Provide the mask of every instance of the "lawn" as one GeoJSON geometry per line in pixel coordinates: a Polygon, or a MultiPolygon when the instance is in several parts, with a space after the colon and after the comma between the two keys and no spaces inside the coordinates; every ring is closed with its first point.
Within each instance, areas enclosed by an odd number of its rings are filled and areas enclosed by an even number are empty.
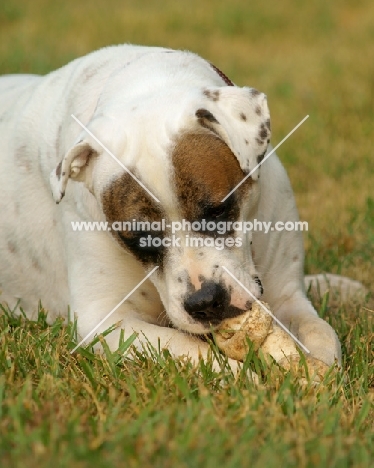
{"type": "MultiPolygon", "coordinates": [[[[0,467],[117,467],[121,466],[184,467],[315,467],[374,467],[374,314],[372,302],[341,304],[325,296],[314,302],[319,313],[335,327],[343,346],[343,371],[318,386],[301,385],[295,375],[279,373],[252,355],[245,364],[260,371],[262,385],[256,388],[244,374],[235,379],[223,361],[220,374],[203,364],[197,370],[187,362],[174,362],[166,352],[136,353],[131,360],[117,353],[93,354],[90,349],[69,353],[77,342],[74,323],[67,325],[58,320],[48,327],[42,307],[36,323],[13,315],[4,307],[0,317],[0,467]]],[[[254,86],[267,94],[272,117],[273,145],[277,144],[305,115],[311,116],[277,152],[290,174],[302,220],[309,222],[309,232],[305,234],[306,272],[337,272],[361,281],[372,291],[374,247],[373,134],[374,110],[374,3],[369,0],[337,0],[248,2],[237,0],[162,1],[126,0],[89,1],[3,0],[0,4],[0,73],[46,73],[100,46],[125,42],[190,49],[210,60],[239,85],[254,86]]]]}

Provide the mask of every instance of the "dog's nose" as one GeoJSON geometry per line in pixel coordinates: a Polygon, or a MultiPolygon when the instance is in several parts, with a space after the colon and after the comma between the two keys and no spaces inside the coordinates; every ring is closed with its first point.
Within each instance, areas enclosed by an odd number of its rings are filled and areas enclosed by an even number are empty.
{"type": "Polygon", "coordinates": [[[221,285],[213,282],[206,282],[202,284],[201,289],[195,292],[186,298],[184,302],[184,307],[191,317],[200,322],[205,322],[213,324],[217,324],[221,322],[223,318],[225,308],[228,304],[229,301],[225,290],[221,285]]]}

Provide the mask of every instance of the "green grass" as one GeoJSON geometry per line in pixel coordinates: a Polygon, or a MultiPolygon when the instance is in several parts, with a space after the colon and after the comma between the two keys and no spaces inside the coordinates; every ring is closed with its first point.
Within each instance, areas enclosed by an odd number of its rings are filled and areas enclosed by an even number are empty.
{"type": "MultiPolygon", "coordinates": [[[[117,353],[93,354],[90,349],[69,353],[76,343],[75,324],[64,325],[60,320],[49,326],[41,309],[37,323],[0,312],[0,467],[111,467],[130,466],[175,467],[294,467],[372,467],[374,463],[374,417],[373,306],[369,304],[338,304],[324,297],[315,304],[321,315],[336,329],[343,346],[343,374],[319,387],[301,386],[295,375],[277,373],[254,356],[245,365],[260,368],[263,386],[256,388],[244,374],[235,379],[222,359],[222,373],[214,373],[208,364],[196,369],[186,362],[174,362],[167,353],[135,353],[132,361],[117,353]]],[[[374,110],[374,3],[369,0],[302,1],[296,0],[249,2],[242,0],[192,0],[188,3],[171,0],[88,1],[4,0],[0,4],[0,73],[46,73],[74,58],[104,45],[126,42],[190,49],[212,61],[239,85],[251,85],[267,93],[272,116],[273,144],[278,143],[307,113],[311,117],[278,151],[289,173],[302,219],[309,221],[309,231],[305,238],[307,272],[331,271],[354,277],[370,288],[374,272],[373,132],[374,110]]]]}
{"type": "MultiPolygon", "coordinates": [[[[328,379],[320,386],[300,385],[297,376],[280,372],[275,379],[271,369],[253,356],[250,364],[261,371],[263,385],[259,389],[243,374],[235,379],[222,357],[222,373],[213,372],[209,364],[194,368],[187,362],[176,362],[166,352],[149,354],[133,352],[133,360],[129,360],[127,353],[112,353],[107,350],[100,356],[88,348],[71,355],[69,351],[76,344],[74,323],[64,326],[61,320],[48,327],[44,311],[40,309],[38,321],[33,322],[6,312],[0,317],[0,417],[0,450],[2,466],[42,467],[129,466],[176,467],[296,466],[369,467],[374,455],[373,406],[374,367],[370,342],[373,338],[373,323],[351,311],[335,310],[340,315],[333,322],[344,344],[344,372],[328,379]]],[[[321,305],[321,315],[328,318],[330,310],[326,300],[321,305]]]]}

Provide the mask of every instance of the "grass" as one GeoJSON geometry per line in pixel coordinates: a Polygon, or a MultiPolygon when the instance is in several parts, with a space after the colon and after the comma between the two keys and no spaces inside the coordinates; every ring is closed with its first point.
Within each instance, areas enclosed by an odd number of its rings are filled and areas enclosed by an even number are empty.
{"type": "MultiPolygon", "coordinates": [[[[106,350],[103,355],[95,355],[88,349],[69,355],[76,341],[74,324],[64,325],[61,320],[47,326],[43,309],[36,323],[3,311],[0,315],[0,454],[1,467],[167,466],[222,466],[373,467],[374,453],[374,418],[373,307],[367,304],[336,304],[324,297],[315,304],[321,315],[335,327],[343,345],[344,370],[333,385],[329,381],[317,388],[299,385],[297,377],[289,374],[273,376],[273,370],[253,356],[246,365],[259,367],[264,387],[256,388],[243,374],[236,380],[222,362],[222,372],[218,375],[207,365],[195,370],[189,363],[173,361],[166,353],[136,354],[132,362],[106,350]]],[[[302,219],[309,221],[309,232],[305,238],[307,272],[327,271],[345,274],[361,281],[370,289],[374,271],[374,206],[372,175],[372,124],[374,116],[374,3],[368,0],[304,1],[291,0],[262,2],[192,0],[188,3],[172,1],[130,0],[85,1],[5,0],[0,3],[0,73],[45,73],[100,46],[125,42],[191,49],[213,62],[239,85],[252,85],[267,93],[272,116],[273,144],[277,143],[308,113],[310,118],[278,152],[290,175],[302,219]]]]}
{"type": "MultiPolygon", "coordinates": [[[[0,447],[2,466],[43,467],[126,466],[181,467],[214,466],[300,466],[369,467],[373,457],[374,373],[370,342],[373,338],[373,323],[363,316],[360,320],[351,308],[350,313],[338,309],[339,317],[334,322],[344,345],[344,372],[316,388],[311,385],[300,385],[297,376],[281,372],[276,378],[271,378],[272,370],[253,355],[250,364],[261,371],[263,387],[257,388],[244,374],[235,379],[222,358],[222,373],[213,372],[209,364],[194,368],[187,362],[176,362],[166,353],[134,353],[132,361],[106,349],[102,355],[94,354],[91,349],[81,349],[72,356],[69,351],[76,342],[74,323],[65,326],[60,319],[48,327],[45,312],[40,308],[38,321],[33,322],[5,311],[0,318],[0,398],[1,402],[0,447]]],[[[329,316],[328,302],[323,300],[320,310],[322,316],[329,316]]]]}

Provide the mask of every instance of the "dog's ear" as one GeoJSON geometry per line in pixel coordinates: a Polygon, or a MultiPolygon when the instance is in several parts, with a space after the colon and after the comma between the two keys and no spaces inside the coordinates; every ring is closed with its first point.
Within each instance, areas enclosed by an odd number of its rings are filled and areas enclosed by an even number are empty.
{"type": "Polygon", "coordinates": [[[97,150],[87,141],[81,140],[71,148],[50,175],[50,182],[54,199],[58,203],[61,201],[65,194],[66,186],[70,177],[73,180],[86,182],[87,186],[89,186],[88,173],[88,167],[91,159],[97,156],[97,150]]]}
{"type": "Polygon", "coordinates": [[[266,95],[253,88],[228,86],[205,88],[203,92],[203,105],[194,112],[198,123],[203,127],[208,128],[222,138],[230,148],[237,158],[242,169],[247,174],[253,171],[252,177],[255,181],[258,177],[259,170],[254,170],[264,157],[270,140],[270,115],[267,103],[266,95]]]}
{"type": "MultiPolygon", "coordinates": [[[[58,204],[65,195],[66,188],[69,180],[83,182],[90,192],[94,193],[93,182],[93,176],[95,172],[95,168],[97,164],[104,152],[105,145],[109,145],[113,144],[113,135],[116,130],[113,120],[103,115],[93,117],[86,125],[85,129],[75,136],[75,142],[71,148],[67,151],[50,175],[50,183],[54,199],[58,204]]],[[[64,146],[64,140],[59,142],[60,149],[64,146]]]]}

